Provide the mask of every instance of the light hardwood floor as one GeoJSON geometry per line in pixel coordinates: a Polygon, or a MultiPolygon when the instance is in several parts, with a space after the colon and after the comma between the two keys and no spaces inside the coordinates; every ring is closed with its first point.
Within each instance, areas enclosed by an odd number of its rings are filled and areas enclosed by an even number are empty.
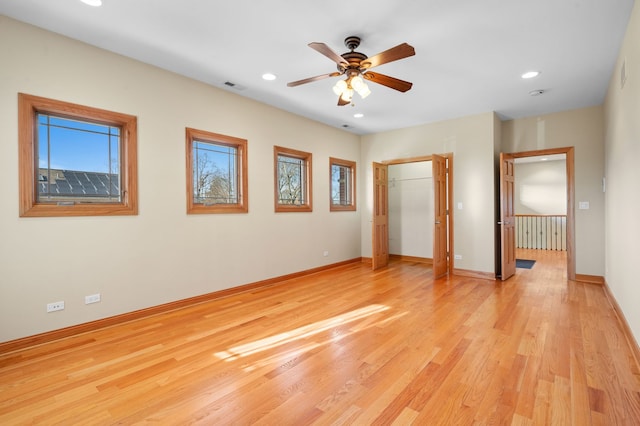
{"type": "Polygon", "coordinates": [[[0,355],[0,424],[172,424],[241,425],[368,424],[427,425],[515,424],[520,425],[640,425],[640,375],[619,323],[600,285],[567,282],[564,256],[529,250],[518,255],[539,260],[532,270],[517,269],[516,276],[505,282],[458,277],[433,281],[430,265],[395,261],[387,268],[373,273],[366,264],[353,264],[276,285],[10,353],[0,355]]]}

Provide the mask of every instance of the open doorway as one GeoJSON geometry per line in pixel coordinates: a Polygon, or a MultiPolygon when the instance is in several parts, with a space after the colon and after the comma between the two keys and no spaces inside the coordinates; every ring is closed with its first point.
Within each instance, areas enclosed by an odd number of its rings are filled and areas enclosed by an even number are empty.
{"type": "MultiPolygon", "coordinates": [[[[566,251],[566,260],[567,278],[571,280],[575,279],[575,255],[574,194],[575,190],[574,163],[574,147],[570,147],[505,154],[501,153],[500,178],[500,217],[498,222],[500,229],[500,261],[497,275],[504,281],[515,273],[517,246],[524,249],[557,250],[566,251]],[[564,159],[562,172],[558,170],[558,164],[554,165],[556,170],[547,169],[545,178],[527,178],[525,169],[520,167],[522,180],[518,180],[518,165],[529,160],[540,160],[544,158],[548,161],[564,159]],[[564,173],[565,180],[564,195],[558,193],[557,173],[564,173]],[[555,174],[555,182],[549,177],[555,174]]],[[[543,166],[533,168],[535,173],[545,170],[543,166]]]]}
{"type": "Polygon", "coordinates": [[[540,267],[561,264],[566,268],[566,240],[567,218],[566,214],[567,204],[566,199],[567,193],[566,158],[565,154],[546,155],[516,158],[514,167],[515,175],[515,214],[516,258],[517,268],[531,269],[535,265],[537,271],[540,267]]]}

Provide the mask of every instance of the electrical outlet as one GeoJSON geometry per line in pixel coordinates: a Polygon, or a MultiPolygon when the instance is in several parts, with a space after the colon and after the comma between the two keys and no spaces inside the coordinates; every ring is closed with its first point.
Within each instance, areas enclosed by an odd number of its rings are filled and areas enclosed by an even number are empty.
{"type": "Polygon", "coordinates": [[[64,310],[64,301],[57,301],[59,302],[55,302],[49,303],[47,305],[47,312],[53,312],[57,311],[64,310]]]}
{"type": "Polygon", "coordinates": [[[326,257],[329,255],[329,251],[327,250],[326,249],[323,253],[323,256],[326,257]]]}
{"type": "Polygon", "coordinates": [[[101,298],[101,297],[100,293],[95,294],[86,296],[85,297],[85,304],[90,304],[100,302],[101,298]]]}

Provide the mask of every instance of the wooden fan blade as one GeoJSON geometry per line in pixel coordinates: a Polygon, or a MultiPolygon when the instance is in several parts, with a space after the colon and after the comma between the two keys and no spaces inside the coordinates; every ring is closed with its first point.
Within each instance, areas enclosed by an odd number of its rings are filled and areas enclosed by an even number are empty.
{"type": "Polygon", "coordinates": [[[406,92],[412,88],[412,83],[382,74],[368,71],[362,75],[364,79],[377,83],[402,92],[406,92]]]}
{"type": "Polygon", "coordinates": [[[342,98],[342,96],[339,96],[338,101],[338,106],[344,106],[350,104],[350,101],[347,101],[342,98]]]}
{"type": "Polygon", "coordinates": [[[360,65],[365,68],[370,68],[394,61],[406,58],[415,55],[415,49],[407,43],[403,43],[399,45],[377,54],[362,61],[360,65]]]}
{"type": "Polygon", "coordinates": [[[339,72],[334,72],[326,74],[325,74],[312,77],[288,83],[287,84],[288,87],[293,87],[304,84],[320,80],[331,77],[333,77],[341,75],[341,73],[339,72]]]}
{"type": "Polygon", "coordinates": [[[313,42],[308,44],[308,46],[320,53],[324,55],[335,62],[339,65],[343,65],[347,66],[348,62],[341,56],[331,49],[330,47],[323,43],[317,42],[313,42]]]}

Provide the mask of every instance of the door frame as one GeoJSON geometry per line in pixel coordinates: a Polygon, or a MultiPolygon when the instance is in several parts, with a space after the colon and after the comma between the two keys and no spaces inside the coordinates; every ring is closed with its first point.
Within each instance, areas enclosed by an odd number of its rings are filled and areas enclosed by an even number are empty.
{"type": "Polygon", "coordinates": [[[507,153],[515,159],[520,158],[542,156],[560,154],[565,154],[566,179],[567,179],[566,195],[567,231],[566,239],[567,253],[567,280],[575,280],[576,276],[575,239],[575,147],[562,147],[560,148],[555,148],[509,153],[507,153]]]}
{"type": "MultiPolygon", "coordinates": [[[[454,259],[451,253],[454,253],[454,227],[453,202],[454,198],[453,185],[454,168],[453,159],[453,153],[449,152],[450,153],[439,154],[435,154],[444,157],[447,161],[447,167],[448,171],[447,176],[447,219],[448,245],[448,257],[447,261],[448,265],[448,274],[449,276],[453,275],[454,267],[454,259]]],[[[389,166],[410,163],[432,161],[432,155],[425,156],[413,157],[381,161],[380,163],[389,166]]],[[[376,243],[375,239],[375,235],[373,235],[372,246],[372,257],[375,256],[376,243]]]]}

